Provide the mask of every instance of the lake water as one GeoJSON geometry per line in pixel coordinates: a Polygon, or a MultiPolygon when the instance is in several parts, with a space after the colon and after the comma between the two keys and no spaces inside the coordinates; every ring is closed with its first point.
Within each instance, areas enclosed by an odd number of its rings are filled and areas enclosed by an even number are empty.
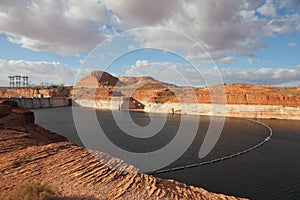
{"type": "MultiPolygon", "coordinates": [[[[268,199],[273,200],[300,200],[300,121],[286,120],[258,120],[270,126],[273,130],[273,135],[270,140],[260,147],[252,151],[241,156],[208,165],[207,165],[156,175],[163,178],[174,179],[192,185],[201,187],[209,191],[214,192],[260,200],[268,199]]],[[[197,134],[193,142],[186,152],[177,160],[165,168],[181,166],[214,159],[244,150],[257,144],[269,135],[268,129],[258,124],[243,119],[231,118],[226,118],[223,130],[221,136],[213,150],[203,160],[197,157],[211,118],[202,116],[200,118],[197,134]]],[[[111,112],[107,111],[97,111],[99,123],[109,139],[116,145],[128,151],[141,153],[144,152],[150,152],[163,147],[173,139],[178,129],[182,116],[178,115],[167,115],[166,123],[160,133],[148,139],[137,139],[124,134],[113,121],[111,112]]],[[[71,106],[62,108],[42,109],[35,109],[36,123],[48,129],[58,133],[66,137],[72,142],[81,145],[81,140],[77,133],[73,119],[71,106]]],[[[137,124],[141,126],[146,126],[150,121],[148,113],[138,112],[131,112],[130,115],[137,124]]],[[[186,118],[191,121],[198,120],[196,116],[187,116],[186,118]]],[[[161,118],[164,114],[155,114],[154,117],[161,118]]],[[[180,139],[185,140],[189,135],[188,129],[185,137],[180,139]]],[[[130,119],[124,118],[123,124],[130,119]]]]}

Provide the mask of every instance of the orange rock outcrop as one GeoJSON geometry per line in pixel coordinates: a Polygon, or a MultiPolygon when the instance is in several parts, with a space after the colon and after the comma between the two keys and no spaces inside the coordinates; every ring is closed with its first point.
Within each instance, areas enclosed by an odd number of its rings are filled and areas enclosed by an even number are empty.
{"type": "Polygon", "coordinates": [[[160,82],[150,77],[115,77],[105,72],[95,72],[90,75],[83,78],[78,84],[76,88],[86,87],[87,88],[93,85],[94,89],[96,85],[97,90],[95,94],[96,97],[108,97],[116,93],[126,96],[131,96],[140,101],[158,103],[174,103],[178,102],[191,103],[199,103],[201,104],[212,103],[212,99],[214,99],[213,103],[221,103],[241,105],[266,105],[285,106],[296,107],[300,106],[300,88],[290,87],[287,88],[271,86],[258,86],[247,84],[218,85],[199,88],[185,87],[180,87],[170,84],[160,82]],[[197,101],[194,100],[196,96],[197,101]]]}

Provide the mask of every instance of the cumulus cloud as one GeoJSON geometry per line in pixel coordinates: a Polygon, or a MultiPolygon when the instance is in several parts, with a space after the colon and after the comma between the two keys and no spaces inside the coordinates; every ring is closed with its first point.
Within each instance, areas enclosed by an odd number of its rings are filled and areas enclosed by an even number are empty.
{"type": "MultiPolygon", "coordinates": [[[[191,0],[128,0],[124,1],[110,0],[89,0],[85,1],[69,0],[60,1],[40,0],[21,1],[17,0],[5,0],[0,2],[0,33],[4,33],[8,36],[8,40],[21,46],[36,51],[42,51],[53,52],[64,55],[75,55],[81,52],[87,52],[105,39],[121,31],[125,31],[131,28],[147,26],[166,27],[185,33],[201,44],[210,54],[215,61],[229,63],[234,60],[228,57],[255,56],[255,51],[267,47],[262,40],[263,37],[273,36],[273,34],[287,34],[300,30],[300,15],[296,8],[300,5],[298,0],[229,0],[225,1],[213,0],[203,0],[199,1],[191,0]],[[279,12],[281,8],[284,12],[279,12]]],[[[163,35],[148,35],[150,42],[159,42],[163,45],[172,48],[182,48],[188,52],[190,57],[196,59],[204,56],[191,48],[187,49],[183,42],[164,34],[163,35]]]]}
{"type": "Polygon", "coordinates": [[[277,18],[273,19],[268,22],[266,26],[267,34],[272,35],[274,34],[272,33],[285,34],[289,34],[298,31],[300,31],[300,15],[298,14],[286,14],[288,15],[281,16],[277,18]]]}
{"type": "Polygon", "coordinates": [[[293,47],[297,46],[297,43],[293,42],[289,42],[288,45],[289,47],[293,47]]]}
{"type": "Polygon", "coordinates": [[[228,64],[232,62],[234,59],[235,61],[235,58],[231,56],[227,56],[229,57],[223,57],[222,60],[221,58],[219,62],[226,64],[228,64]]]}
{"type": "Polygon", "coordinates": [[[279,8],[284,9],[291,9],[296,10],[300,9],[300,5],[299,0],[278,0],[279,8]]]}
{"type": "Polygon", "coordinates": [[[276,9],[274,3],[274,1],[272,0],[267,0],[265,4],[257,9],[258,12],[263,15],[271,17],[276,17],[277,13],[276,15],[276,9]]]}
{"type": "Polygon", "coordinates": [[[223,78],[225,83],[246,83],[262,85],[266,85],[287,86],[300,86],[300,67],[298,66],[297,66],[293,68],[268,68],[270,67],[262,68],[250,68],[252,69],[244,68],[238,68],[240,69],[233,68],[229,68],[223,69],[221,70],[223,78]]]}
{"type": "MultiPolygon", "coordinates": [[[[235,56],[233,57],[245,56],[254,57],[257,50],[267,47],[265,43],[262,42],[262,38],[266,36],[273,36],[274,33],[279,34],[285,34],[300,30],[298,27],[300,23],[298,22],[299,13],[289,12],[283,15],[276,15],[279,8],[279,3],[272,0],[263,1],[261,0],[246,0],[242,1],[238,0],[230,0],[226,1],[210,0],[195,1],[189,0],[161,1],[148,1],[132,0],[124,2],[104,0],[102,2],[114,13],[124,21],[131,22],[133,26],[146,26],[153,25],[172,28],[177,31],[182,32],[190,36],[203,46],[215,61],[223,63],[230,63],[228,57],[235,56]],[[155,5],[163,5],[168,4],[168,6],[162,6],[163,8],[156,10],[155,5]],[[148,11],[155,14],[149,16],[148,11]]],[[[203,54],[199,54],[179,40],[164,34],[158,35],[152,35],[146,33],[142,36],[154,44],[161,43],[164,47],[173,48],[184,48],[189,54],[189,58],[202,59],[203,54]]],[[[290,7],[290,3],[286,3],[285,8],[290,7]]]]}
{"type": "Polygon", "coordinates": [[[10,42],[18,44],[25,48],[37,51],[42,51],[53,52],[64,55],[76,55],[82,52],[87,52],[97,44],[104,39],[107,34],[111,34],[111,31],[104,24],[113,24],[117,22],[113,15],[108,13],[105,7],[93,0],[83,1],[68,0],[64,1],[34,0],[27,1],[12,0],[8,1],[0,1],[0,33],[3,33],[7,34],[10,42]]]}
{"type": "Polygon", "coordinates": [[[35,62],[20,60],[0,60],[0,72],[1,70],[0,79],[0,86],[9,86],[9,81],[8,76],[20,75],[23,76],[29,76],[29,83],[32,84],[37,85],[41,83],[58,84],[73,85],[75,77],[77,71],[73,68],[56,62],[35,62]]]}
{"type": "Polygon", "coordinates": [[[124,66],[125,74],[127,76],[141,77],[142,76],[149,76],[161,81],[173,84],[180,85],[204,85],[205,83],[202,78],[198,70],[191,65],[169,62],[150,62],[146,60],[137,60],[134,65],[130,66],[124,66]]]}
{"type": "Polygon", "coordinates": [[[253,59],[251,57],[249,60],[248,58],[248,62],[251,66],[253,63],[253,59]]]}
{"type": "Polygon", "coordinates": [[[141,61],[137,61],[134,65],[125,67],[126,75],[131,76],[141,76],[146,75],[151,76],[161,81],[182,85],[203,86],[208,84],[208,82],[212,82],[220,75],[222,79],[223,83],[233,84],[234,83],[247,83],[257,85],[264,85],[289,86],[300,86],[300,65],[293,68],[272,68],[268,67],[260,68],[225,68],[209,67],[199,66],[195,68],[188,64],[177,63],[167,62],[156,62],[152,63],[145,60],[141,61]]]}
{"type": "Polygon", "coordinates": [[[261,5],[262,5],[265,0],[244,0],[245,8],[248,9],[254,9],[261,5]]]}
{"type": "Polygon", "coordinates": [[[131,26],[144,26],[155,25],[170,17],[175,13],[181,12],[182,1],[180,0],[130,0],[122,1],[102,0],[101,2],[110,10],[112,11],[121,18],[129,22],[131,26]]]}

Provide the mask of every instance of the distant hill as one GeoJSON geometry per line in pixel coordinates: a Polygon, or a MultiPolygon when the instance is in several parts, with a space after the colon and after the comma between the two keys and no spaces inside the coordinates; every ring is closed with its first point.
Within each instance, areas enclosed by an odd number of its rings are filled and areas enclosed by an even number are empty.
{"type": "Polygon", "coordinates": [[[83,87],[87,88],[91,88],[108,87],[112,87],[117,85],[117,84],[121,86],[123,83],[119,81],[119,79],[106,72],[100,71],[95,71],[81,79],[77,84],[76,87],[79,88],[83,87]]]}
{"type": "Polygon", "coordinates": [[[159,81],[153,78],[148,76],[136,77],[124,76],[116,77],[106,72],[102,71],[95,71],[80,80],[76,86],[78,88],[84,87],[87,88],[111,87],[128,87],[133,88],[131,87],[138,88],[145,87],[153,85],[155,87],[178,87],[175,85],[159,81]]]}
{"type": "Polygon", "coordinates": [[[138,88],[143,87],[147,87],[147,85],[152,85],[158,87],[178,87],[175,85],[159,81],[151,77],[147,76],[137,77],[121,76],[120,75],[119,80],[124,83],[126,87],[134,87],[138,88]]]}

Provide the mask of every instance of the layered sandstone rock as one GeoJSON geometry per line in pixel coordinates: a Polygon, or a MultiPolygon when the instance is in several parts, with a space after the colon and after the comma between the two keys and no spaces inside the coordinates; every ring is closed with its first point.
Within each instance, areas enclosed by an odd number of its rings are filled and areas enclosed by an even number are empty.
{"type": "Polygon", "coordinates": [[[136,168],[125,163],[121,160],[100,152],[90,151],[69,142],[63,137],[48,131],[39,126],[34,124],[34,114],[26,109],[19,108],[15,103],[6,101],[0,103],[0,143],[0,195],[4,195],[13,191],[17,185],[25,181],[32,181],[46,183],[56,190],[61,196],[70,199],[167,199],[196,199],[227,200],[240,199],[235,197],[219,194],[211,193],[203,189],[191,186],[171,180],[166,180],[143,174],[137,172],[136,168]]]}
{"type": "Polygon", "coordinates": [[[80,89],[76,92],[78,99],[78,103],[83,106],[108,109],[113,108],[117,109],[122,102],[120,101],[116,102],[112,100],[114,96],[125,97],[131,97],[137,101],[141,102],[144,106],[144,111],[149,112],[154,112],[203,115],[218,115],[235,117],[268,118],[291,119],[300,119],[300,88],[284,88],[269,86],[256,86],[248,84],[217,85],[199,88],[185,87],[179,87],[169,84],[160,82],[150,77],[114,77],[104,72],[95,72],[98,76],[92,74],[82,79],[76,88],[80,89]],[[212,105],[221,109],[212,111],[212,105]],[[87,88],[94,84],[93,90],[87,88]],[[112,102],[117,106],[111,106],[112,102]],[[85,88],[81,87],[86,84],[85,88]],[[110,83],[105,85],[102,83],[110,83]],[[223,107],[219,105],[227,105],[223,107]]]}
{"type": "MultiPolygon", "coordinates": [[[[300,106],[300,91],[296,88],[284,88],[269,86],[256,86],[244,84],[235,84],[231,85],[220,85],[201,88],[169,88],[170,93],[163,93],[164,98],[168,98],[170,103],[176,103],[180,102],[189,103],[197,103],[191,100],[196,96],[199,104],[211,103],[214,98],[219,100],[213,103],[222,103],[222,101],[227,104],[244,105],[270,105],[283,106],[296,107],[300,106]],[[176,96],[170,92],[176,93],[176,96]]],[[[136,91],[136,99],[141,98],[150,102],[154,102],[155,96],[159,96],[157,89],[144,89],[141,91],[136,91]],[[143,93],[141,95],[137,93],[143,93]]],[[[167,89],[160,89],[161,92],[167,89]]]]}
{"type": "Polygon", "coordinates": [[[90,87],[97,88],[96,95],[104,97],[105,96],[109,97],[114,93],[118,93],[125,96],[131,96],[140,101],[156,103],[179,103],[177,102],[206,104],[207,103],[222,103],[240,105],[270,105],[283,106],[296,107],[300,106],[300,88],[285,88],[269,86],[256,86],[248,84],[215,85],[201,88],[181,87],[161,82],[158,81],[150,77],[115,77],[105,72],[97,71],[85,77],[78,83],[77,88],[84,87],[90,87]],[[195,103],[195,96],[197,100],[195,103]]]}
{"type": "Polygon", "coordinates": [[[146,90],[138,91],[133,95],[137,99],[141,98],[145,104],[145,111],[148,112],[173,113],[183,114],[206,115],[210,115],[234,117],[255,118],[265,118],[288,119],[300,120],[300,94],[296,88],[282,88],[267,86],[262,86],[242,85],[221,85],[202,88],[186,89],[182,88],[173,90],[171,87],[169,93],[163,92],[165,90],[151,90],[147,92],[146,90]],[[166,101],[158,101],[155,99],[163,99],[166,101]],[[175,91],[176,96],[170,92],[175,91]]]}

